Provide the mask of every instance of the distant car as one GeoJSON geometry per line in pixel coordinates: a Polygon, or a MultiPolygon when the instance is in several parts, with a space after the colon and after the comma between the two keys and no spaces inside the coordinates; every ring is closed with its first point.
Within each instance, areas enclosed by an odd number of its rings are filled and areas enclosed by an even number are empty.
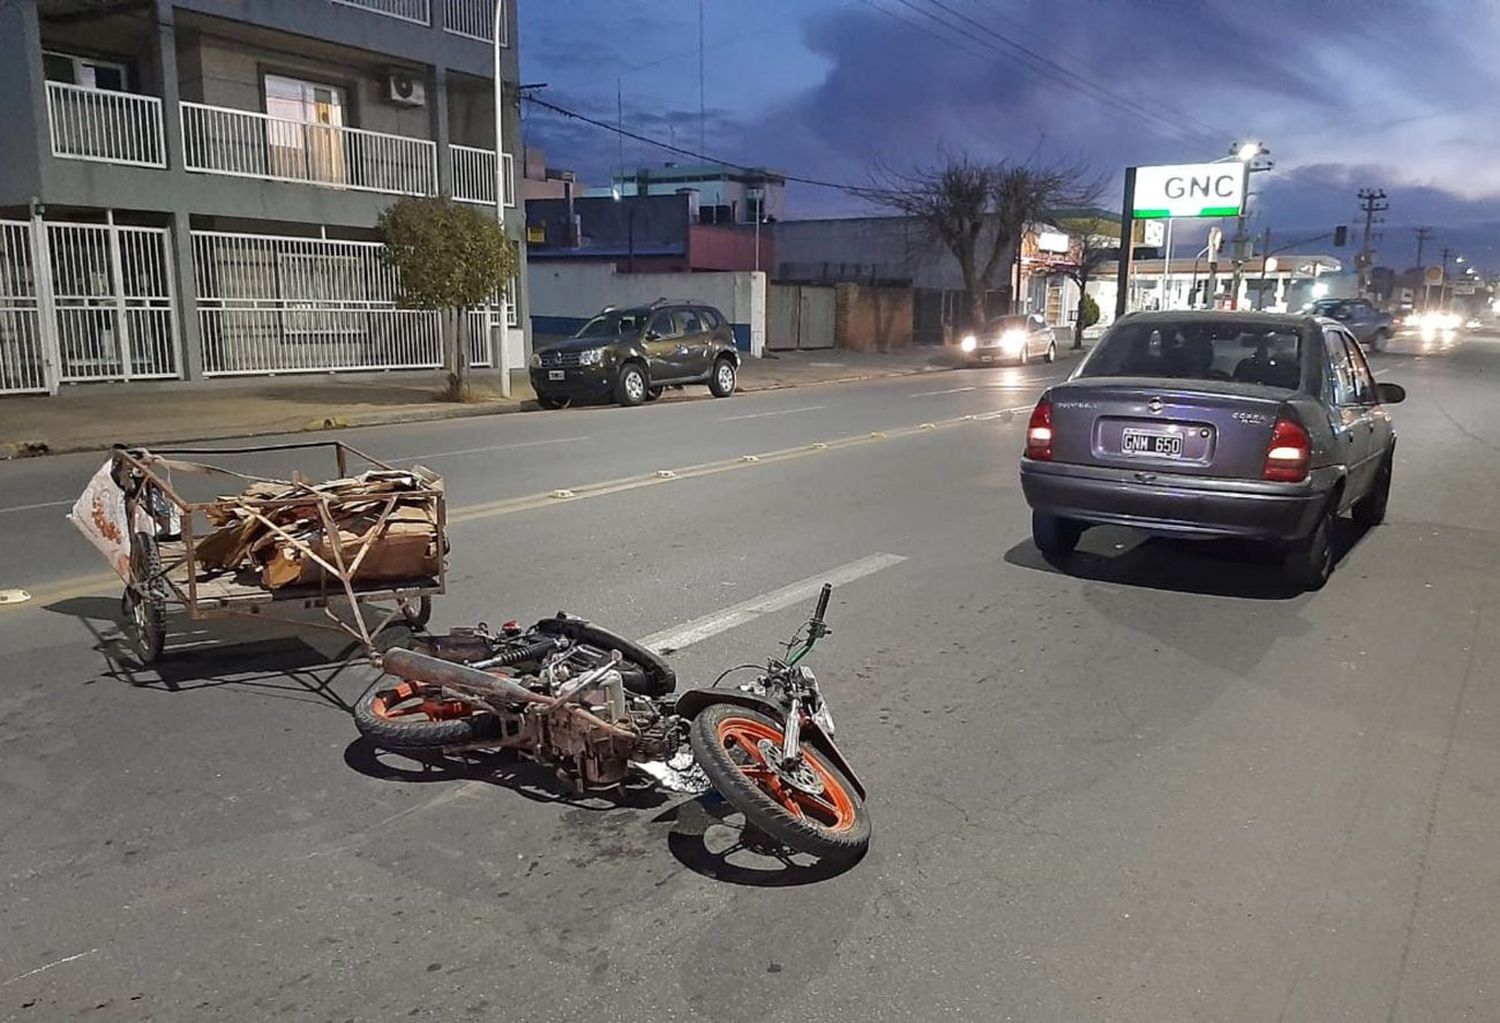
{"type": "Polygon", "coordinates": [[[1348,510],[1366,527],[1383,521],[1391,484],[1396,437],[1387,405],[1405,400],[1401,386],[1375,381],[1359,344],[1344,325],[1331,319],[1257,313],[1167,312],[1130,315],[1115,323],[1068,380],[1047,390],[1031,416],[1021,468],[1022,489],[1033,512],[1033,540],[1045,556],[1059,560],[1071,554],[1087,526],[1110,523],[1175,537],[1235,537],[1272,542],[1283,550],[1288,573],[1306,589],[1322,587],[1333,566],[1333,520],[1348,510]]]}
{"type": "Polygon", "coordinates": [[[634,406],[659,397],[665,387],[706,383],[714,397],[728,397],[735,392],[740,359],[731,327],[717,308],[699,303],[659,300],[651,305],[619,309],[607,308],[588,321],[573,337],[538,348],[531,358],[530,377],[539,403],[545,408],[560,408],[579,400],[610,398],[622,405],[634,406]]]}
{"type": "Polygon", "coordinates": [[[1311,315],[1328,317],[1338,321],[1368,350],[1380,351],[1395,332],[1392,315],[1377,310],[1369,301],[1362,299],[1322,299],[1314,302],[1308,310],[1311,315]]]}
{"type": "Polygon", "coordinates": [[[965,365],[975,366],[984,364],[1007,363],[1024,365],[1036,357],[1050,363],[1056,359],[1056,343],[1055,336],[1042,317],[1035,314],[1001,316],[989,322],[982,329],[965,335],[960,342],[960,354],[965,365]]]}

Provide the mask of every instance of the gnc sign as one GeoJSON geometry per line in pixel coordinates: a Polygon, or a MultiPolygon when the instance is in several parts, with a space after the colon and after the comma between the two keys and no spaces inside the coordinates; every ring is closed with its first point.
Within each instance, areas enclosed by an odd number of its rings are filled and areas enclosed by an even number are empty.
{"type": "Polygon", "coordinates": [[[1136,172],[1133,213],[1135,219],[1156,219],[1186,217],[1230,217],[1242,215],[1244,209],[1248,171],[1245,162],[1235,162],[1139,167],[1136,172]]]}

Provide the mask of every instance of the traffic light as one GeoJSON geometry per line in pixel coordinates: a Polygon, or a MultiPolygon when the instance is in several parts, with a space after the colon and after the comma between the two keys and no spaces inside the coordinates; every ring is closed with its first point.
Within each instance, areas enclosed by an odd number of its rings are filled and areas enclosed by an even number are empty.
{"type": "Polygon", "coordinates": [[[1348,234],[1348,227],[1345,225],[1340,225],[1335,228],[1333,243],[1334,247],[1343,247],[1347,244],[1348,234]]]}

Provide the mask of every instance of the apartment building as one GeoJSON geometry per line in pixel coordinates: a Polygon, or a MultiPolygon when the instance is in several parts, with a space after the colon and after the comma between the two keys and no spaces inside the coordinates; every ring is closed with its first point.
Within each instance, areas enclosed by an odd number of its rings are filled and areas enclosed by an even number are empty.
{"type": "MultiPolygon", "coordinates": [[[[525,219],[515,207],[514,151],[521,151],[515,1],[490,0],[8,0],[0,3],[0,394],[45,393],[86,382],[435,367],[442,361],[440,316],[400,307],[399,281],[383,261],[375,225],[382,210],[400,197],[445,195],[504,216],[508,233],[524,247],[525,219]],[[497,34],[502,81],[503,174],[497,174],[494,82],[497,34]],[[496,210],[497,182],[503,178],[503,208],[496,210]]],[[[511,366],[524,367],[529,345],[525,272],[500,303],[471,315],[470,355],[478,366],[496,366],[504,342],[511,366]]]]}

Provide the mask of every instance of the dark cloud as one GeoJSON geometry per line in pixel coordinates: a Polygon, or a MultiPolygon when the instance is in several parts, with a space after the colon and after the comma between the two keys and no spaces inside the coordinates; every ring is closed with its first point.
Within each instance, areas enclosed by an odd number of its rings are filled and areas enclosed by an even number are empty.
{"type": "MultiPolygon", "coordinates": [[[[823,71],[794,92],[757,103],[753,86],[716,79],[708,147],[728,159],[779,166],[803,175],[861,184],[874,164],[909,166],[932,162],[943,149],[986,158],[1083,160],[1112,178],[1126,165],[1216,159],[1237,138],[1263,138],[1275,152],[1276,171],[1257,177],[1256,221],[1290,233],[1354,220],[1359,187],[1385,187],[1392,203],[1385,239],[1394,256],[1409,248],[1407,224],[1428,223],[1477,250],[1500,215],[1500,140],[1492,130],[1500,88],[1500,6],[1431,0],[1258,0],[910,0],[953,26],[946,29],[895,0],[808,3],[801,21],[801,61],[816,60],[823,71]]],[[[639,64],[653,15],[637,4],[627,19],[579,19],[569,29],[567,88],[584,110],[615,120],[610,60],[639,64]]],[[[696,76],[673,75],[670,66],[635,76],[625,120],[644,134],[697,144],[696,76]]],[[[615,160],[613,138],[534,116],[529,125],[561,162],[607,169],[615,160]]],[[[793,195],[794,209],[805,214],[856,212],[858,202],[831,190],[802,188],[793,195]]],[[[793,61],[784,46],[757,53],[768,70],[793,61]]],[[[661,17],[681,30],[682,11],[661,17]]],[[[550,40],[543,54],[566,49],[550,40]]]]}

